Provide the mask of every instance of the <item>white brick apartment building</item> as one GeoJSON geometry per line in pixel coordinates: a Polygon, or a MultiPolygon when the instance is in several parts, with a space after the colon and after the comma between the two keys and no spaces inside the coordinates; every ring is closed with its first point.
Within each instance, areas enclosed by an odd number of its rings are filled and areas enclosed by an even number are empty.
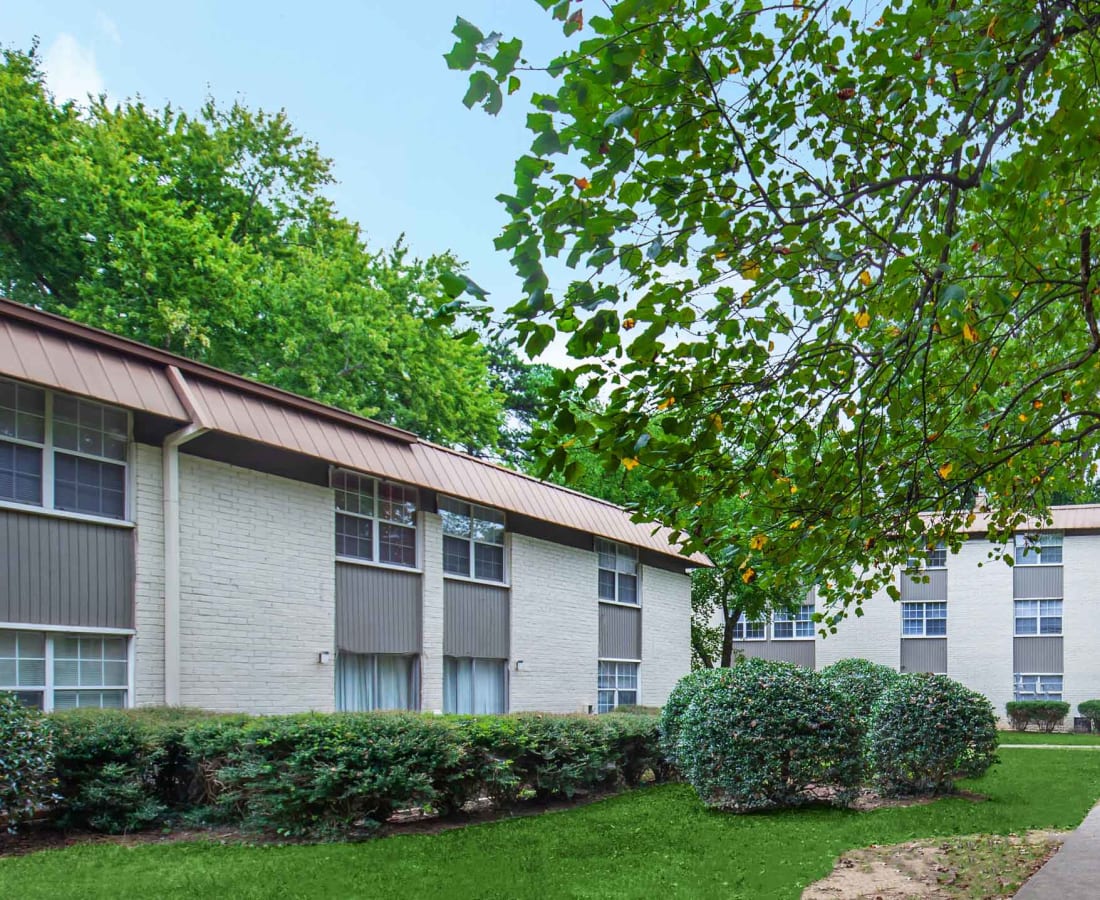
{"type": "Polygon", "coordinates": [[[0,299],[0,687],[46,709],[86,706],[180,705],[261,713],[402,708],[455,712],[604,711],[621,704],[660,705],[690,663],[690,567],[707,561],[681,557],[664,529],[634,522],[617,507],[420,440],[415,435],[0,299]]]}
{"type": "Polygon", "coordinates": [[[1071,717],[1081,701],[1100,698],[1100,504],[1054,507],[1052,523],[1019,532],[1007,547],[990,542],[979,516],[957,555],[940,548],[928,554],[916,576],[900,569],[895,576],[902,600],[893,602],[884,590],[863,604],[864,615],[843,620],[836,635],[821,638],[810,618],[815,610],[813,593],[794,620],[740,624],[736,647],[747,655],[781,659],[821,668],[846,657],[863,657],[905,672],[942,672],[987,696],[1003,718],[1008,700],[1057,699],[1071,703],[1071,717]],[[1016,563],[1012,567],[999,558],[1007,552],[1016,563]]]}

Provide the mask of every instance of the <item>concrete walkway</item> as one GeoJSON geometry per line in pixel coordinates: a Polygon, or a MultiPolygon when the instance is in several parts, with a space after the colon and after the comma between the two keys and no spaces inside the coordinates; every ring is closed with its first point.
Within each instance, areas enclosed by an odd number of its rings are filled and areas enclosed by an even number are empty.
{"type": "Polygon", "coordinates": [[[1100,745],[1076,744],[1000,744],[998,749],[1063,749],[1086,750],[1100,751],[1100,745]]]}
{"type": "Polygon", "coordinates": [[[1016,900],[1095,900],[1100,894],[1100,804],[1089,813],[1077,830],[1068,835],[1062,847],[1021,889],[1016,895],[1016,900]]]}

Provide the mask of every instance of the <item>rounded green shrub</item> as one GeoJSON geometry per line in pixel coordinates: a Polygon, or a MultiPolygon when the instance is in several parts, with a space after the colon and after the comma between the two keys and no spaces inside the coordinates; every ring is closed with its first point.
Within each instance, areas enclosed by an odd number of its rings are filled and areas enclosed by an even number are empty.
{"type": "Polygon", "coordinates": [[[901,677],[894,669],[862,658],[849,658],[840,660],[821,670],[820,674],[826,682],[850,698],[855,704],[860,715],[869,722],[874,705],[885,691],[901,677]]]}
{"type": "Polygon", "coordinates": [[[996,760],[997,734],[993,707],[984,696],[943,675],[913,674],[900,677],[883,695],[874,708],[868,742],[870,762],[877,786],[885,794],[892,796],[939,794],[953,792],[955,779],[981,777],[996,760]]]}
{"type": "Polygon", "coordinates": [[[699,684],[681,719],[676,754],[681,770],[706,805],[716,808],[743,811],[781,807],[822,799],[845,804],[859,787],[863,770],[861,746],[864,731],[853,703],[809,669],[788,664],[751,659],[733,668],[718,670],[699,684]]]}
{"type": "Polygon", "coordinates": [[[1089,720],[1094,731],[1100,731],[1100,700],[1090,700],[1082,702],[1078,706],[1078,711],[1081,716],[1089,720]]]}
{"type": "Polygon", "coordinates": [[[51,736],[39,711],[25,707],[10,693],[0,692],[0,826],[12,831],[55,799],[54,784],[51,774],[53,763],[53,750],[51,736]]]}
{"type": "Polygon", "coordinates": [[[1050,733],[1063,723],[1071,708],[1069,702],[1048,700],[1033,700],[1029,701],[1011,701],[1006,704],[1006,711],[1013,729],[1026,732],[1031,724],[1035,724],[1039,731],[1050,733]]]}
{"type": "Polygon", "coordinates": [[[725,670],[723,669],[705,668],[692,671],[680,679],[670,693],[661,713],[660,728],[661,749],[666,759],[673,765],[677,765],[676,755],[682,717],[701,685],[725,670]]]}

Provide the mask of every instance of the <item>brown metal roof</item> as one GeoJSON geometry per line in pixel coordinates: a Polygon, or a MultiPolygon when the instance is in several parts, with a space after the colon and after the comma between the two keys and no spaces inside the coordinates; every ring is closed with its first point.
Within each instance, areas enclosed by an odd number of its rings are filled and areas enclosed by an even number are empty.
{"type": "MultiPolygon", "coordinates": [[[[1066,531],[1100,529],[1100,504],[1078,504],[1078,505],[1051,506],[1050,512],[1053,520],[1051,524],[1038,520],[1031,520],[1020,526],[1017,530],[1054,531],[1066,531]]],[[[964,533],[974,534],[985,533],[988,529],[989,516],[985,514],[977,514],[972,524],[967,528],[963,529],[964,533]]]]}
{"type": "MultiPolygon", "coordinates": [[[[647,523],[637,523],[620,507],[422,440],[413,434],[168,353],[0,298],[0,373],[185,422],[191,419],[173,388],[168,369],[176,367],[175,379],[185,379],[204,427],[324,460],[328,462],[517,513],[672,556],[681,556],[667,529],[647,523]]],[[[706,557],[698,553],[687,558],[698,565],[710,565],[706,557]]]]}

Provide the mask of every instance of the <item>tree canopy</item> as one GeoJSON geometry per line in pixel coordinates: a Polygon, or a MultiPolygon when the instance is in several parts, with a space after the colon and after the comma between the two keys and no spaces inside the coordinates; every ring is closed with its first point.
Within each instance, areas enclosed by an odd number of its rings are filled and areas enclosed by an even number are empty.
{"type": "Polygon", "coordinates": [[[514,191],[500,197],[509,218],[497,242],[524,281],[524,295],[509,311],[509,324],[532,356],[561,334],[579,365],[558,376],[561,395],[607,400],[595,414],[578,415],[575,403],[551,411],[540,434],[547,469],[567,466],[570,447],[580,445],[662,488],[646,513],[674,523],[692,548],[731,550],[745,582],[821,583],[823,595],[844,605],[891,581],[890,566],[942,538],[954,546],[980,506],[997,538],[1093,479],[1100,431],[1097,219],[1100,124],[1100,5],[1090,2],[896,0],[864,7],[807,0],[614,0],[598,7],[538,0],[577,43],[556,60],[528,62],[519,43],[459,19],[448,64],[472,72],[465,101],[494,113],[525,77],[538,79],[527,121],[533,144],[516,163],[514,191]],[[745,500],[737,522],[717,521],[724,496],[745,500]],[[561,290],[551,289],[551,260],[573,272],[561,290]]]}
{"type": "Polygon", "coordinates": [[[504,418],[503,395],[490,380],[488,354],[477,341],[462,341],[434,315],[446,298],[440,282],[458,277],[459,263],[447,253],[414,261],[401,244],[382,253],[367,248],[356,224],[338,215],[324,193],[333,180],[330,161],[296,131],[286,116],[209,102],[193,115],[169,106],[157,110],[135,101],[110,108],[101,98],[84,109],[52,101],[33,53],[6,50],[0,63],[0,294],[408,429],[431,439],[484,452],[494,451],[504,418]]]}

